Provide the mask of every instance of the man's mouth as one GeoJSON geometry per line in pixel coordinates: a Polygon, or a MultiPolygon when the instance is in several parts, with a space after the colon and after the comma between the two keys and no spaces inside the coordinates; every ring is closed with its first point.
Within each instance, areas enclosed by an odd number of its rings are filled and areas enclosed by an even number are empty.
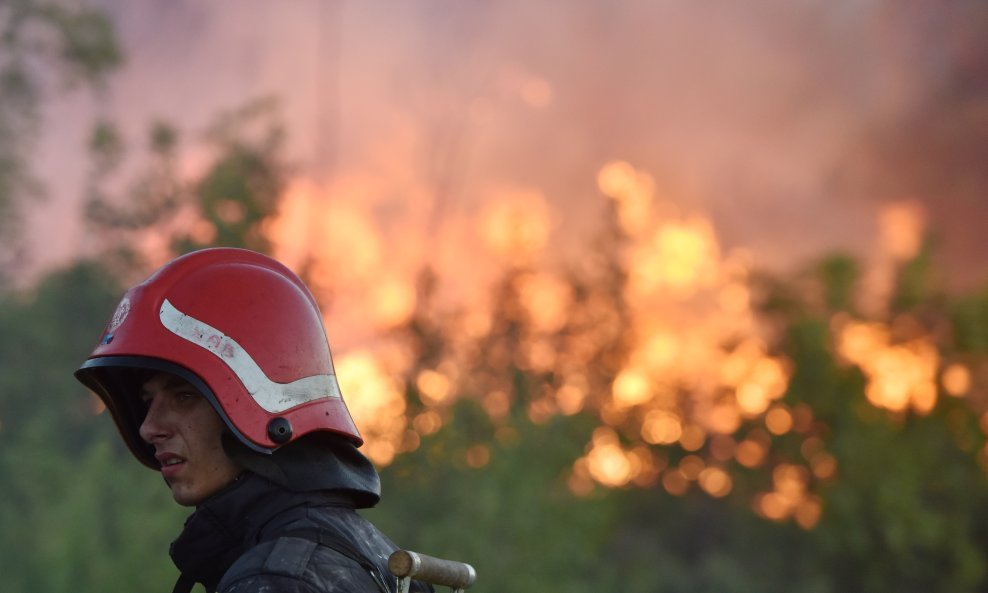
{"type": "Polygon", "coordinates": [[[155,456],[161,466],[161,471],[162,475],[166,480],[175,477],[175,475],[181,471],[187,460],[184,458],[172,453],[160,453],[155,456]]]}

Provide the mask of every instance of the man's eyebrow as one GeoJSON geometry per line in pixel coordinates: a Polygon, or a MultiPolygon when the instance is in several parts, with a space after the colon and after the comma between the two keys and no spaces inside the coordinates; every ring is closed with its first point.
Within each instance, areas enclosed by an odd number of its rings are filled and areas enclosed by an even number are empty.
{"type": "MultiPolygon", "coordinates": [[[[166,390],[191,389],[199,392],[189,381],[177,376],[172,376],[167,378],[166,378],[160,388],[166,390]]],[[[138,395],[142,397],[150,395],[151,391],[147,388],[145,384],[140,387],[138,395]]]]}
{"type": "Polygon", "coordinates": [[[167,378],[163,386],[164,388],[169,389],[179,389],[188,388],[195,389],[193,385],[189,382],[181,377],[176,376],[172,376],[167,378]]]}

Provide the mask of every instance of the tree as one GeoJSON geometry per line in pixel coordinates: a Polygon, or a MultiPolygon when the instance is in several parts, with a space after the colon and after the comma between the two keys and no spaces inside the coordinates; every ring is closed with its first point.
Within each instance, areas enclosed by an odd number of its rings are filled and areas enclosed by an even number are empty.
{"type": "Polygon", "coordinates": [[[0,344],[0,472],[2,479],[0,553],[3,557],[5,590],[20,592],[80,590],[121,591],[148,589],[148,582],[166,582],[176,574],[167,563],[150,560],[163,554],[176,524],[181,523],[181,513],[152,474],[133,462],[98,400],[73,379],[72,373],[93,348],[98,328],[114,309],[121,290],[119,283],[96,262],[80,262],[53,273],[29,293],[0,295],[0,330],[6,338],[0,344]]]}
{"type": "Polygon", "coordinates": [[[0,6],[0,240],[9,245],[0,258],[0,274],[9,274],[18,256],[17,243],[21,204],[25,198],[43,195],[43,185],[34,175],[29,164],[29,159],[41,127],[40,110],[46,96],[50,93],[49,86],[61,81],[71,86],[84,86],[99,89],[110,72],[122,62],[122,56],[111,23],[103,11],[83,6],[68,6],[58,2],[43,2],[35,0],[11,0],[0,6]]]}

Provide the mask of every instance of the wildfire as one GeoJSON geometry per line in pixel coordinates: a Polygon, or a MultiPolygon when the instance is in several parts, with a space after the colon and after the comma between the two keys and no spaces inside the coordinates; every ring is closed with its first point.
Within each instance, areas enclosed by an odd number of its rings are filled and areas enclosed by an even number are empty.
{"type": "Polygon", "coordinates": [[[862,295],[862,307],[870,314],[876,316],[884,315],[889,298],[894,286],[896,272],[903,262],[915,257],[920,251],[925,230],[925,217],[922,207],[915,201],[900,201],[887,204],[879,211],[876,237],[875,256],[864,279],[865,290],[862,295]]]}
{"type": "Polygon", "coordinates": [[[551,215],[545,199],[539,192],[531,190],[497,191],[481,218],[481,232],[487,243],[493,250],[513,264],[525,264],[546,245],[549,237],[551,215]]]}
{"type": "Polygon", "coordinates": [[[365,441],[365,453],[378,464],[387,465],[401,449],[407,425],[405,414],[406,406],[401,384],[391,376],[370,351],[357,351],[338,358],[335,365],[341,388],[350,411],[365,441]]]}
{"type": "Polygon", "coordinates": [[[770,492],[762,494],[756,499],[755,506],[756,512],[769,519],[779,521],[792,516],[797,524],[806,529],[811,529],[819,520],[822,510],[822,504],[819,498],[808,493],[807,486],[809,479],[808,471],[800,466],[788,464],[781,464],[773,470],[773,481],[774,489],[770,492]]]}
{"type": "Polygon", "coordinates": [[[917,202],[909,201],[891,203],[880,212],[879,221],[881,244],[885,252],[898,261],[904,261],[916,256],[920,249],[925,225],[924,215],[921,207],[917,202]]]}
{"type": "Polygon", "coordinates": [[[859,366],[868,378],[866,393],[868,399],[873,405],[895,411],[902,411],[911,408],[920,413],[928,413],[935,406],[937,397],[936,380],[939,358],[938,350],[929,337],[921,337],[898,343],[892,343],[891,329],[883,324],[852,321],[837,319],[834,324],[838,327],[837,352],[847,361],[859,366]]]}
{"type": "MultiPolygon", "coordinates": [[[[496,343],[480,353],[477,346],[498,331],[500,320],[485,300],[461,304],[455,323],[444,328],[452,351],[434,368],[413,368],[405,353],[388,359],[379,348],[355,349],[338,358],[337,368],[348,405],[367,442],[367,454],[381,466],[444,426],[446,408],[457,398],[472,392],[495,425],[506,422],[518,400],[500,365],[515,364],[525,370],[555,378],[524,402],[530,419],[539,424],[558,414],[596,413],[600,424],[568,479],[574,493],[588,493],[597,485],[611,488],[658,485],[677,496],[695,486],[712,497],[728,496],[735,487],[728,465],[756,468],[774,465],[772,490],[759,495],[753,503],[756,512],[771,520],[792,520],[809,530],[819,521],[822,504],[810,491],[811,480],[827,480],[837,472],[836,461],[809,431],[814,421],[810,408],[783,402],[792,370],[790,361],[772,351],[769,339],[755,320],[749,283],[750,255],[740,250],[724,251],[710,221],[699,214],[683,215],[656,195],[655,179],[624,161],[604,165],[597,174],[598,189],[610,199],[622,237],[616,258],[626,278],[624,284],[578,288],[571,278],[543,268],[541,254],[552,241],[554,215],[544,194],[526,188],[491,191],[477,219],[457,220],[444,231],[451,237],[480,237],[496,259],[484,259],[468,248],[429,254],[429,261],[458,260],[463,282],[478,278],[477,269],[506,266],[514,270],[509,288],[515,298],[508,313],[520,325],[511,347],[496,343]],[[780,463],[770,455],[773,438],[794,433],[806,435],[801,449],[805,462],[780,463]],[[601,364],[603,344],[617,345],[621,354],[609,371],[601,364]],[[409,410],[403,394],[413,388],[425,409],[409,410]],[[686,456],[670,465],[662,450],[677,446],[686,456]],[[475,364],[490,365],[477,374],[475,364]]],[[[399,326],[413,316],[420,303],[410,278],[427,257],[422,248],[402,244],[411,236],[389,237],[362,198],[381,189],[373,183],[353,179],[341,183],[331,200],[325,200],[326,189],[302,182],[292,185],[277,216],[264,229],[279,258],[307,274],[315,292],[346,316],[327,315],[327,326],[350,336],[366,318],[375,330],[399,326]]],[[[935,405],[938,377],[947,393],[960,396],[970,389],[970,371],[956,364],[938,374],[939,355],[929,336],[915,335],[896,341],[891,326],[843,319],[835,321],[836,351],[848,362],[859,366],[868,378],[867,397],[876,406],[899,411],[909,408],[925,414],[935,405]]],[[[922,226],[921,211],[907,204],[887,207],[880,221],[885,254],[898,261],[916,254],[922,226]]],[[[463,452],[466,466],[479,469],[491,462],[492,449],[480,443],[463,452]]],[[[533,78],[521,92],[536,104],[546,99],[549,91],[533,78]]]]}
{"type": "Polygon", "coordinates": [[[947,367],[943,372],[941,379],[944,390],[949,394],[956,397],[962,397],[968,393],[971,389],[972,381],[970,370],[962,364],[955,363],[947,367]]]}

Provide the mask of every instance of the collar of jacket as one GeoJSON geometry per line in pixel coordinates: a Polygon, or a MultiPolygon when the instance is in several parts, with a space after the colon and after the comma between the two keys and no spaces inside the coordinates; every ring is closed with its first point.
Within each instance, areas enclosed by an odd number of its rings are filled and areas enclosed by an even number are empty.
{"type": "Polygon", "coordinates": [[[299,493],[290,491],[266,479],[248,471],[243,473],[232,483],[200,505],[187,519],[183,531],[170,546],[170,556],[184,577],[203,584],[207,591],[214,591],[223,575],[240,556],[259,541],[260,531],[275,516],[289,509],[301,506],[339,504],[343,501],[325,493],[311,492],[299,493]]]}
{"type": "Polygon", "coordinates": [[[246,469],[289,490],[297,492],[330,491],[347,496],[356,508],[368,508],[377,505],[381,494],[380,478],[372,463],[349,440],[330,433],[313,433],[282,447],[269,454],[262,454],[249,449],[230,433],[224,433],[222,441],[224,450],[230,458],[246,469]]]}

